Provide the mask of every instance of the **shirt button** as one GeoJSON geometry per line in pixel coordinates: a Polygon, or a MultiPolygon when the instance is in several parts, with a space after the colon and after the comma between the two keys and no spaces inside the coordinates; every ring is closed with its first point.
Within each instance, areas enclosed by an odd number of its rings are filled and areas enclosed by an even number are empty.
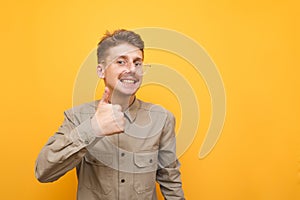
{"type": "Polygon", "coordinates": [[[84,142],[85,144],[89,144],[89,141],[85,140],[84,142]]]}
{"type": "Polygon", "coordinates": [[[121,179],[121,183],[124,183],[125,181],[125,179],[121,179]]]}
{"type": "Polygon", "coordinates": [[[124,157],[125,155],[125,153],[121,153],[121,156],[124,157]]]}
{"type": "Polygon", "coordinates": [[[151,159],[148,161],[151,163],[154,161],[151,159]]]}

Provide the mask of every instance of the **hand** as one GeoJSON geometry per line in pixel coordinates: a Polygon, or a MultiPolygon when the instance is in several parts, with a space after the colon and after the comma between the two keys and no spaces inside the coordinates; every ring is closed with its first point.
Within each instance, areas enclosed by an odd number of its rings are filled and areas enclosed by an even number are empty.
{"type": "Polygon", "coordinates": [[[105,87],[105,90],[101,100],[100,101],[97,108],[95,115],[98,125],[100,129],[100,133],[98,133],[98,136],[106,136],[110,135],[117,134],[124,132],[125,123],[125,119],[124,114],[122,111],[122,107],[119,105],[113,105],[109,103],[109,101],[110,91],[108,87],[105,87]]]}

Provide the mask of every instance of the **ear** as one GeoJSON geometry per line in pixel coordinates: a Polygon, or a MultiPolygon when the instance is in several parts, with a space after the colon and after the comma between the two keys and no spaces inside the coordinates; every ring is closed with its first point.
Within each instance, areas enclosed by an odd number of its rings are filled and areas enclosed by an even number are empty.
{"type": "Polygon", "coordinates": [[[97,73],[98,77],[103,79],[104,77],[104,68],[103,64],[98,64],[97,67],[97,73]]]}

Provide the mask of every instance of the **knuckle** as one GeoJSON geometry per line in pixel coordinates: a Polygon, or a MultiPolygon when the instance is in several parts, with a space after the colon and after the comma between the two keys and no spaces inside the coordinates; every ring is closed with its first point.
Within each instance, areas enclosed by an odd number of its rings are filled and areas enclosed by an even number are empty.
{"type": "Polygon", "coordinates": [[[115,120],[119,120],[120,116],[118,112],[114,112],[113,111],[112,116],[114,119],[115,120]]]}
{"type": "Polygon", "coordinates": [[[122,122],[120,123],[122,127],[125,127],[125,120],[124,119],[120,121],[122,122]]]}
{"type": "Polygon", "coordinates": [[[119,127],[120,131],[124,131],[125,129],[125,127],[123,126],[121,126],[119,127]]]}
{"type": "Polygon", "coordinates": [[[123,108],[119,105],[114,105],[114,107],[117,111],[121,111],[122,109],[123,108]]]}

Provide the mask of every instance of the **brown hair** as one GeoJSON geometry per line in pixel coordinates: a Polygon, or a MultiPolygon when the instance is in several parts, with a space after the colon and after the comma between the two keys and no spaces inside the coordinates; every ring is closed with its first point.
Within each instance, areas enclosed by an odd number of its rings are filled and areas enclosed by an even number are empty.
{"type": "Polygon", "coordinates": [[[112,33],[111,34],[108,30],[98,44],[97,51],[97,55],[98,63],[100,63],[107,55],[107,50],[118,45],[125,43],[127,43],[134,46],[138,48],[143,52],[144,47],[144,43],[140,36],[134,32],[123,29],[119,29],[121,30],[117,30],[112,33]]]}

